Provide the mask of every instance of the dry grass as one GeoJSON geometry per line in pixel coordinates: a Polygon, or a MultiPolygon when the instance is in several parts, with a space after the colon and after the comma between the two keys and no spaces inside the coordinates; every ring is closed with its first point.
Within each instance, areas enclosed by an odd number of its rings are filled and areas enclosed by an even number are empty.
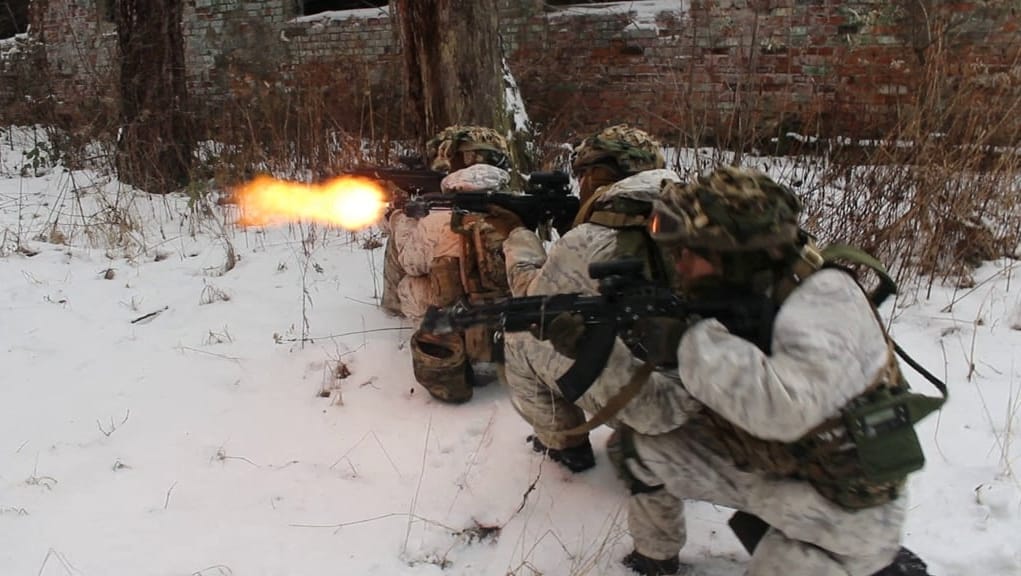
{"type": "Polygon", "coordinates": [[[931,1],[896,2],[887,7],[908,44],[911,61],[891,63],[906,90],[881,120],[885,131],[869,141],[812,135],[833,134],[834,109],[869,111],[868,102],[841,102],[823,94],[779,93],[762,89],[762,78],[755,75],[757,52],[754,33],[750,45],[742,48],[744,72],[732,83],[732,113],[710,107],[690,89],[696,65],[712,69],[712,62],[689,64],[689,70],[668,71],[660,78],[662,94],[675,96],[676,118],[656,118],[676,134],[671,144],[678,152],[673,165],[683,176],[707,170],[720,163],[754,166],[795,187],[805,202],[805,226],[824,242],[841,242],[861,247],[886,263],[905,287],[927,288],[937,281],[967,286],[973,283],[972,270],[982,261],[1021,255],[1021,215],[1017,207],[1021,194],[1021,138],[1016,120],[1021,112],[1021,39],[996,39],[996,43],[974,45],[968,20],[954,11],[927,9],[931,1]],[[996,52],[994,59],[982,52],[996,52]]]}
{"type": "Polygon", "coordinates": [[[361,99],[345,99],[331,87],[365,83],[367,71],[313,62],[296,64],[288,70],[274,75],[261,74],[241,67],[232,68],[229,75],[233,97],[221,106],[216,106],[200,120],[206,144],[196,171],[205,177],[212,177],[220,189],[250,178],[254,173],[263,172],[296,179],[317,180],[332,176],[346,168],[359,164],[396,165],[398,155],[405,149],[392,138],[393,130],[383,127],[393,123],[371,111],[374,94],[367,88],[361,99]]]}
{"type": "MultiPolygon", "coordinates": [[[[675,166],[688,174],[722,163],[751,163],[798,187],[805,201],[806,226],[824,241],[840,241],[860,246],[893,267],[898,280],[948,281],[967,286],[972,267],[982,261],[1015,254],[1021,235],[1021,221],[1014,206],[1021,192],[1021,151],[1011,124],[1021,112],[1021,55],[1003,73],[981,67],[980,59],[962,60],[955,42],[967,23],[934,13],[903,10],[902,17],[917,60],[910,63],[914,85],[901,102],[893,126],[884,137],[868,142],[787,137],[790,131],[815,134],[828,111],[817,102],[804,107],[805,94],[766,93],[756,84],[754,51],[749,51],[746,77],[734,84],[732,114],[710,114],[687,90],[689,69],[662,76],[663,93],[676,96],[676,117],[658,119],[678,135],[667,144],[688,155],[675,166]],[[782,155],[793,150],[803,155],[778,163],[761,157],[782,155]]],[[[300,180],[318,180],[358,164],[393,165],[410,146],[397,135],[404,132],[395,95],[374,93],[368,68],[332,66],[329,54],[312,55],[283,69],[242,62],[227,63],[227,79],[233,98],[222,102],[206,102],[192,113],[199,142],[189,187],[193,221],[210,220],[213,196],[261,171],[300,180]],[[363,86],[354,96],[342,97],[336,86],[363,86]]],[[[117,88],[113,72],[92,66],[94,89],[71,109],[46,96],[51,74],[43,67],[27,89],[32,96],[18,113],[45,128],[26,176],[55,163],[73,169],[89,167],[99,174],[111,174],[116,166],[117,88]]],[[[67,193],[80,208],[70,221],[48,221],[45,230],[3,231],[3,246],[20,246],[27,234],[69,243],[86,234],[91,245],[145,244],[131,194],[107,194],[105,204],[86,210],[80,200],[105,183],[77,183],[70,171],[67,193]]],[[[579,139],[569,114],[543,125],[536,147],[540,169],[567,169],[570,151],[563,141],[579,139]]],[[[224,239],[229,269],[234,247],[222,223],[218,232],[224,239]]],[[[1006,54],[1021,54],[1021,41],[998,47],[1006,54]]],[[[541,73],[537,69],[516,70],[520,78],[541,73]]]]}
{"type": "MultiPolygon", "coordinates": [[[[1001,257],[1016,257],[1021,237],[1021,216],[1017,207],[1021,192],[1021,145],[1016,136],[1005,133],[1009,121],[1021,113],[1021,78],[988,74],[979,69],[961,65],[943,43],[933,42],[920,52],[919,88],[900,113],[897,123],[885,137],[871,142],[835,142],[827,150],[828,161],[819,185],[806,199],[809,226],[825,238],[861,246],[892,266],[902,280],[923,278],[929,286],[936,280],[949,280],[965,287],[972,283],[971,270],[981,262],[1001,257]]],[[[1014,46],[1015,62],[1021,63],[1021,41],[1014,46]]]]}

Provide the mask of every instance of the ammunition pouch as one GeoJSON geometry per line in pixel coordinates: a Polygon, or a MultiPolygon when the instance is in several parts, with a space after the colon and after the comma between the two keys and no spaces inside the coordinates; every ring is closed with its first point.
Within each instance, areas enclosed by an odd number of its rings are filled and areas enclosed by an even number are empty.
{"type": "Polygon", "coordinates": [[[796,476],[799,468],[799,461],[790,450],[790,445],[775,441],[769,441],[753,436],[707,408],[704,413],[723,451],[729,455],[738,469],[762,472],[775,476],[788,477],[796,476]]]}
{"type": "Polygon", "coordinates": [[[467,215],[455,212],[452,216],[451,229],[461,235],[464,258],[461,269],[464,288],[470,294],[485,297],[502,297],[509,294],[509,287],[506,272],[505,260],[502,251],[502,245],[506,237],[498,232],[480,215],[471,214],[467,215]]]}
{"type": "MultiPolygon", "coordinates": [[[[506,237],[487,223],[484,215],[464,214],[455,212],[452,216],[451,229],[462,237],[463,258],[460,263],[460,278],[462,286],[472,304],[482,304],[494,299],[508,296],[510,292],[506,272],[505,259],[502,252],[502,244],[506,237]]],[[[470,327],[464,334],[467,354],[473,362],[499,362],[503,360],[502,348],[495,340],[496,330],[482,325],[470,327]]]]}
{"type": "Polygon", "coordinates": [[[476,325],[466,330],[464,334],[466,353],[469,359],[474,362],[503,362],[503,351],[501,343],[495,340],[495,336],[498,332],[493,329],[483,325],[476,325]]]}
{"type": "Polygon", "coordinates": [[[882,504],[896,498],[902,489],[907,475],[924,467],[925,458],[913,425],[942,404],[940,400],[909,392],[906,387],[894,388],[881,388],[860,397],[845,408],[839,420],[831,421],[829,427],[796,444],[793,449],[809,462],[801,474],[824,496],[845,508],[858,509],[882,504]]]}
{"type": "Polygon", "coordinates": [[[436,297],[436,305],[442,307],[449,306],[457,302],[465,294],[461,279],[459,257],[445,256],[432,259],[429,276],[432,294],[436,297]]]}
{"type": "Polygon", "coordinates": [[[444,402],[459,403],[468,401],[473,394],[471,367],[466,357],[464,342],[461,335],[457,333],[440,335],[423,332],[419,330],[411,337],[411,352],[414,375],[417,381],[435,398],[444,402]]]}

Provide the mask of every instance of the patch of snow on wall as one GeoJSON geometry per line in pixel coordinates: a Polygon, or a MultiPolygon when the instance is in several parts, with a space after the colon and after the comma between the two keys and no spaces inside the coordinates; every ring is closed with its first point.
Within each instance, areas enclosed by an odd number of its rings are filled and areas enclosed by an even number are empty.
{"type": "Polygon", "coordinates": [[[691,6],[690,0],[637,0],[629,2],[618,2],[594,4],[585,4],[565,6],[549,13],[549,18],[558,18],[582,15],[617,14],[630,14],[632,21],[629,27],[633,26],[637,29],[650,30],[657,30],[656,19],[661,13],[668,12],[680,13],[684,15],[689,14],[691,6]]]}
{"type": "Polygon", "coordinates": [[[324,20],[337,21],[356,19],[361,19],[389,17],[389,9],[384,6],[382,7],[374,7],[344,10],[327,11],[311,15],[296,17],[289,22],[319,22],[324,20]]]}

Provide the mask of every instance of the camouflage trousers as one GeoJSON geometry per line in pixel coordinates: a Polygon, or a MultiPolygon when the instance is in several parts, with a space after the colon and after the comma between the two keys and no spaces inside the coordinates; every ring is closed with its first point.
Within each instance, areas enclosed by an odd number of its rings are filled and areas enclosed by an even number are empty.
{"type": "Polygon", "coordinates": [[[418,324],[430,305],[436,304],[436,292],[435,287],[429,275],[412,276],[406,273],[400,264],[397,257],[398,250],[394,241],[389,238],[385,249],[384,272],[384,280],[381,301],[382,308],[390,315],[407,317],[414,325],[418,324]]]}
{"type": "Polygon", "coordinates": [[[381,305],[386,312],[391,315],[402,315],[401,302],[398,290],[399,285],[406,275],[399,262],[397,246],[392,233],[385,244],[384,271],[384,280],[381,301],[381,305]]]}
{"type": "Polygon", "coordinates": [[[746,576],[770,576],[778,574],[797,576],[868,576],[890,563],[899,549],[905,513],[905,496],[881,506],[855,511],[844,509],[824,498],[807,483],[737,469],[723,447],[700,418],[677,430],[658,436],[634,435],[635,456],[624,463],[633,476],[647,486],[664,488],[635,494],[629,500],[629,528],[637,551],[651,558],[662,559],[675,557],[684,545],[686,537],[683,499],[700,500],[745,511],[760,517],[772,527],[758,545],[747,568],[746,576]]]}
{"type": "Polygon", "coordinates": [[[539,341],[524,333],[505,335],[505,380],[510,392],[512,404],[518,412],[534,429],[536,437],[547,447],[560,450],[583,444],[588,436],[565,437],[554,432],[569,429],[580,425],[586,421],[585,411],[563,398],[556,386],[554,367],[549,365],[555,355],[551,344],[544,341],[539,341]]]}

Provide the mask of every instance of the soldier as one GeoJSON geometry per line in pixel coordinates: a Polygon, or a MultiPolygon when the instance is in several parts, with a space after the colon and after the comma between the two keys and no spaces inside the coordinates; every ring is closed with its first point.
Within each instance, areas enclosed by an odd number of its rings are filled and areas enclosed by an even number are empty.
{"type": "MultiPolygon", "coordinates": [[[[575,221],[575,226],[589,221],[597,199],[599,189],[645,170],[666,168],[660,145],[653,137],[643,130],[620,124],[605,129],[584,139],[573,151],[572,170],[579,183],[579,193],[581,208],[575,221]]],[[[546,263],[546,254],[540,239],[522,228],[508,237],[504,247],[504,253],[508,260],[508,278],[513,296],[547,293],[531,289],[530,284],[546,263]]],[[[521,224],[513,214],[495,207],[492,212],[503,221],[494,223],[509,233],[521,224]]]]}
{"type": "MultiPolygon", "coordinates": [[[[578,292],[597,294],[597,284],[587,273],[590,263],[632,256],[646,258],[646,275],[666,282],[666,271],[650,253],[655,251],[644,227],[663,180],[678,181],[677,173],[663,169],[665,163],[658,143],[643,131],[620,124],[584,140],[576,150],[573,167],[580,179],[582,207],[575,227],[554,243],[547,257],[540,241],[524,227],[511,230],[503,246],[509,282],[514,296],[578,292]]],[[[531,439],[534,451],[543,452],[573,472],[585,471],[596,463],[588,436],[585,411],[597,415],[612,411],[616,420],[648,434],[660,434],[681,425],[694,405],[672,371],[654,372],[637,396],[615,410],[611,405],[642,364],[619,338],[603,373],[593,382],[558,382],[573,363],[572,359],[557,352],[551,342],[540,340],[524,332],[505,336],[505,376],[515,408],[536,430],[531,439]]],[[[493,224],[505,230],[513,228],[513,218],[503,218],[493,224]]],[[[557,330],[561,323],[555,323],[551,331],[557,330]]]]}
{"type": "Polygon", "coordinates": [[[775,303],[775,312],[762,320],[766,329],[754,334],[735,334],[714,318],[692,323],[678,340],[677,360],[684,387],[705,408],[682,427],[662,435],[627,433],[624,438],[623,471],[630,481],[629,525],[635,549],[623,562],[638,573],[650,576],[679,572],[678,554],[685,542],[684,499],[701,500],[755,514],[771,527],[755,548],[746,575],[866,576],[882,569],[881,574],[925,574],[924,565],[886,567],[898,553],[905,514],[905,475],[918,468],[921,455],[911,424],[887,432],[878,428],[867,441],[851,434],[845,424],[854,410],[866,410],[881,398],[908,398],[907,387],[875,309],[854,278],[840,268],[821,268],[798,225],[799,202],[791,191],[758,172],[725,167],[686,185],[668,183],[649,222],[649,233],[672,262],[686,294],[697,299],[699,294],[759,297],[775,303]],[[871,475],[869,458],[879,458],[889,474],[881,478],[871,475]]]}
{"type": "MultiPolygon", "coordinates": [[[[465,296],[476,297],[483,291],[503,296],[507,294],[503,262],[499,249],[502,238],[495,237],[483,218],[454,216],[450,212],[436,211],[422,218],[411,218],[398,209],[389,218],[390,235],[386,251],[383,305],[389,312],[405,316],[417,325],[429,306],[446,306],[465,296]],[[495,279],[485,276],[488,270],[500,271],[495,279]]],[[[450,126],[426,144],[427,157],[433,170],[449,173],[440,184],[444,192],[493,190],[505,191],[510,180],[506,140],[493,129],[474,126],[450,126]]],[[[469,400],[473,394],[473,376],[471,361],[487,361],[492,358],[485,334],[474,334],[466,341],[465,333],[440,336],[417,332],[411,339],[412,357],[416,379],[433,397],[445,402],[459,403],[469,400]]]]}

